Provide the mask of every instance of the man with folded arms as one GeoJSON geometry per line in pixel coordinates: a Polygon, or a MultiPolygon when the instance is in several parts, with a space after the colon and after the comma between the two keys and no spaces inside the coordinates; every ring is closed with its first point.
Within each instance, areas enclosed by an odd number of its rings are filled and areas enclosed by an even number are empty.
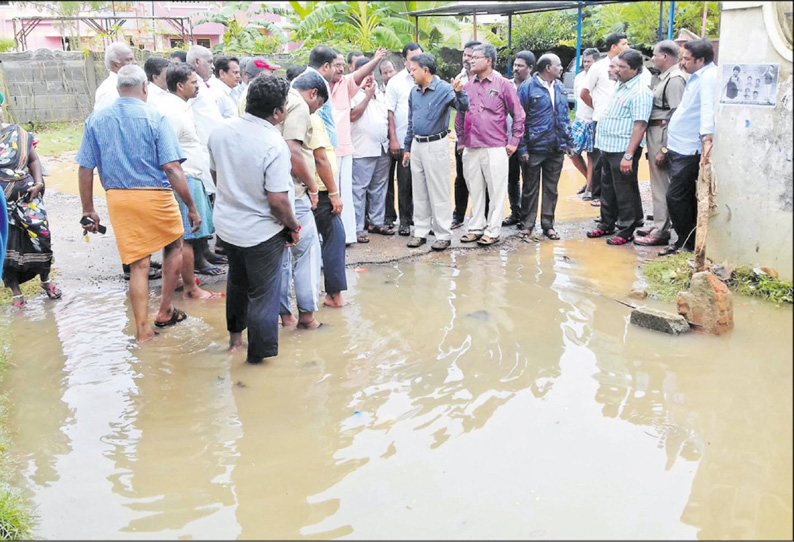
{"type": "Polygon", "coordinates": [[[450,247],[452,214],[450,191],[449,126],[451,108],[464,112],[469,108],[469,101],[459,76],[452,80],[452,86],[435,75],[437,66],[434,56],[428,53],[423,53],[410,60],[411,71],[416,85],[409,94],[409,110],[407,131],[404,143],[403,167],[410,162],[412,181],[414,234],[407,246],[414,249],[426,243],[426,238],[432,228],[437,239],[430,248],[440,251],[450,247]]]}
{"type": "Polygon", "coordinates": [[[97,232],[100,219],[93,206],[93,169],[97,169],[106,194],[108,209],[122,263],[131,266],[129,289],[138,342],[145,342],[155,335],[148,322],[148,279],[150,254],[162,249],[164,253],[161,301],[154,326],[166,327],[182,321],[188,316],[171,304],[182,264],[182,240],[184,229],[179,207],[173,193],[177,192],[188,209],[188,221],[194,232],[200,228],[201,221],[181,166],[185,157],[168,120],[156,109],[147,105],[147,78],[143,69],[134,64],[119,69],[117,86],[120,97],[109,107],[92,113],[87,120],[82,142],[76,158],[83,215],[93,221],[84,227],[91,232],[97,232]]]}

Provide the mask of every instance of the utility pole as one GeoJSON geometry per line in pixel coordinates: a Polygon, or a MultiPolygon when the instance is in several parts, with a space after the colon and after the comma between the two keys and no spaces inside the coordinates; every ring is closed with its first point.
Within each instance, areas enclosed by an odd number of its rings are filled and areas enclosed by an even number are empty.
{"type": "Polygon", "coordinates": [[[706,1],[703,2],[702,26],[701,34],[701,38],[705,38],[706,36],[706,31],[708,12],[708,5],[706,1]]]}

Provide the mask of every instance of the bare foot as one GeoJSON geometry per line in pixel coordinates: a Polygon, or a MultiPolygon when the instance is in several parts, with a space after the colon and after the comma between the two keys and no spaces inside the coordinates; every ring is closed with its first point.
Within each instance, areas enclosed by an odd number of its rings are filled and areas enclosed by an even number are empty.
{"type": "Polygon", "coordinates": [[[290,314],[281,315],[281,320],[282,328],[292,327],[298,324],[298,319],[294,315],[290,314]]]}
{"type": "Polygon", "coordinates": [[[230,333],[229,352],[236,352],[242,349],[247,347],[247,344],[243,341],[242,337],[242,333],[230,333]]]}
{"type": "Polygon", "coordinates": [[[344,307],[347,303],[342,296],[341,292],[334,294],[327,294],[323,303],[326,306],[335,308],[339,308],[344,307]]]}
{"type": "Polygon", "coordinates": [[[153,339],[157,334],[157,333],[148,326],[144,329],[138,331],[137,335],[137,339],[138,343],[142,343],[147,342],[153,339]]]}
{"type": "Polygon", "coordinates": [[[12,306],[16,308],[21,309],[26,305],[26,301],[24,297],[24,295],[14,295],[13,298],[12,306]]]}
{"type": "Polygon", "coordinates": [[[313,330],[318,328],[323,325],[313,317],[312,319],[306,322],[301,321],[297,325],[297,329],[308,330],[313,330]]]}
{"type": "Polygon", "coordinates": [[[215,298],[221,297],[220,293],[204,290],[200,288],[196,287],[190,291],[185,293],[185,297],[191,299],[200,301],[215,298]]]}

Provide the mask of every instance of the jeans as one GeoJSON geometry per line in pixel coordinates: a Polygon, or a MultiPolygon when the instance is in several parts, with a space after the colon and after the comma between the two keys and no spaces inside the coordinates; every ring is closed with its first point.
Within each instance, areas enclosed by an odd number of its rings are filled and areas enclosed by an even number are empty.
{"type": "Polygon", "coordinates": [[[534,228],[537,217],[538,205],[541,183],[543,195],[541,209],[541,227],[544,232],[554,227],[554,218],[558,196],[558,184],[564,161],[563,153],[545,154],[539,154],[529,153],[529,163],[524,164],[524,182],[521,203],[520,219],[530,231],[534,228]]]}
{"type": "Polygon", "coordinates": [[[231,333],[239,333],[248,328],[248,361],[255,363],[278,354],[279,295],[281,287],[281,266],[286,238],[282,232],[259,244],[251,247],[240,247],[227,243],[225,245],[229,263],[227,286],[226,312],[227,330],[231,333]]]}
{"type": "Polygon", "coordinates": [[[321,237],[322,249],[322,261],[325,290],[327,294],[336,294],[347,289],[345,269],[345,232],[340,215],[331,213],[332,205],[327,191],[322,189],[319,193],[317,206],[314,211],[314,216],[318,232],[321,237]]]}
{"type": "Polygon", "coordinates": [[[389,155],[383,151],[379,157],[354,158],[352,175],[353,193],[353,199],[355,207],[356,226],[357,234],[361,234],[364,230],[365,222],[365,214],[368,207],[370,223],[376,226],[383,226],[385,210],[385,197],[387,177],[391,159],[389,155]]]}
{"type": "Polygon", "coordinates": [[[638,164],[643,150],[639,147],[634,155],[632,170],[627,176],[620,172],[620,164],[624,153],[601,152],[604,172],[602,179],[601,194],[601,212],[600,225],[601,229],[608,231],[617,226],[617,235],[628,240],[633,234],[635,229],[643,225],[643,211],[637,176],[638,164]]]}
{"type": "Polygon", "coordinates": [[[670,163],[670,184],[666,197],[668,212],[674,229],[678,237],[675,243],[676,247],[694,251],[695,238],[694,231],[697,220],[697,201],[696,190],[699,171],[700,154],[690,155],[682,155],[668,149],[668,159],[670,163]]]}
{"type": "Polygon", "coordinates": [[[300,221],[301,229],[298,243],[284,252],[281,271],[282,277],[279,315],[286,315],[291,314],[291,297],[292,285],[294,281],[298,312],[316,312],[319,308],[318,301],[322,260],[318,233],[309,198],[307,195],[295,200],[295,216],[300,221]]]}

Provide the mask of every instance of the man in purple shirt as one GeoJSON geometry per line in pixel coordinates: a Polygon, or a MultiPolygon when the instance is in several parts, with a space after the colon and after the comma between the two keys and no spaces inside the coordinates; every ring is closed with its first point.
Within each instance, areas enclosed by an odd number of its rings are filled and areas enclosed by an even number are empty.
{"type": "Polygon", "coordinates": [[[477,76],[463,86],[470,99],[469,114],[456,116],[456,131],[463,147],[463,166],[465,179],[472,197],[472,217],[469,224],[469,232],[461,238],[462,242],[477,242],[484,247],[499,242],[507,192],[508,162],[511,155],[515,153],[524,131],[525,113],[519,101],[515,87],[511,81],[505,78],[493,69],[497,58],[496,47],[485,43],[474,48],[471,59],[472,72],[477,76]],[[513,116],[512,132],[509,138],[505,131],[508,114],[513,116]],[[486,189],[490,199],[489,213],[486,221],[485,214],[486,189]]]}

